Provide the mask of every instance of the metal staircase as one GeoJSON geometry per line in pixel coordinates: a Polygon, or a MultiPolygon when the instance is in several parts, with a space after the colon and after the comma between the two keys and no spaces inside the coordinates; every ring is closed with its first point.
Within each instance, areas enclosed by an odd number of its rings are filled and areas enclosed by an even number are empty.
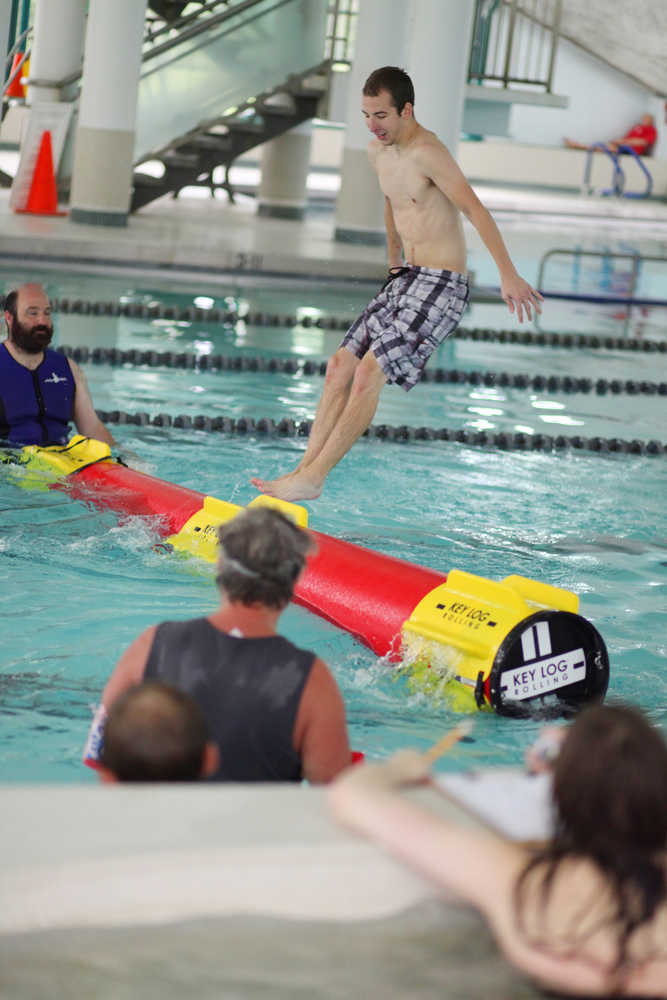
{"type": "Polygon", "coordinates": [[[143,164],[151,168],[149,173],[139,162],[135,171],[131,210],[135,211],[155,199],[169,193],[175,197],[183,187],[190,185],[208,186],[212,193],[219,188],[225,189],[233,203],[234,191],[229,179],[229,169],[235,160],[249,150],[316,116],[319,102],[326,92],[328,83],[328,61],[324,61],[300,74],[291,76],[270,91],[258,95],[243,106],[200,124],[192,130],[176,138],[163,150],[151,155],[143,164]],[[221,167],[224,171],[224,180],[220,181],[213,176],[221,167]],[[155,163],[162,166],[161,176],[155,176],[155,163]]]}
{"type": "MultiPolygon", "coordinates": [[[[184,6],[177,19],[153,20],[147,23],[138,96],[132,212],[169,192],[175,197],[183,187],[194,184],[226,189],[232,201],[234,196],[228,170],[238,156],[317,115],[319,101],[328,89],[329,60],[324,57],[328,0],[210,0],[184,6]]],[[[183,6],[170,0],[169,8],[183,6]]]]}

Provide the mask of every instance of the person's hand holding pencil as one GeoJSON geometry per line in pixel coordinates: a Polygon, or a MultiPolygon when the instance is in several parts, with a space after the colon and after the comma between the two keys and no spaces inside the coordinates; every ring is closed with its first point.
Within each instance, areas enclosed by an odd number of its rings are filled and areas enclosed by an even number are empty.
{"type": "Polygon", "coordinates": [[[466,719],[459,723],[445,734],[439,741],[434,744],[421,755],[430,765],[438,759],[459,741],[471,733],[473,726],[472,720],[466,719]]]}
{"type": "Polygon", "coordinates": [[[470,733],[472,726],[471,719],[465,719],[448,731],[440,740],[423,752],[412,749],[405,749],[398,751],[385,761],[353,765],[344,772],[333,784],[332,788],[334,801],[338,796],[336,790],[340,789],[342,798],[347,788],[365,789],[370,792],[394,791],[401,787],[426,783],[431,779],[431,769],[434,762],[470,733]]]}

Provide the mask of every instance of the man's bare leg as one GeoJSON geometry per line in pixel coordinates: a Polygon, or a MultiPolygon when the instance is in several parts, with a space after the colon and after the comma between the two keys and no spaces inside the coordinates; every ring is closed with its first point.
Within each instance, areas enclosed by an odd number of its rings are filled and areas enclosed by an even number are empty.
{"type": "Polygon", "coordinates": [[[250,482],[261,492],[273,494],[273,489],[294,476],[317,457],[336,424],[348,401],[354,375],[360,363],[359,359],[345,348],[339,348],[328,362],[323,392],[317,407],[305,453],[296,468],[274,480],[268,481],[255,477],[250,482]]]}
{"type": "Polygon", "coordinates": [[[289,501],[314,499],[320,495],[327,476],[331,470],[342,458],[370,424],[377,407],[379,396],[386,379],[373,354],[369,352],[357,367],[349,393],[347,402],[339,417],[315,458],[307,464],[303,463],[289,476],[279,481],[265,485],[267,494],[289,501]]]}

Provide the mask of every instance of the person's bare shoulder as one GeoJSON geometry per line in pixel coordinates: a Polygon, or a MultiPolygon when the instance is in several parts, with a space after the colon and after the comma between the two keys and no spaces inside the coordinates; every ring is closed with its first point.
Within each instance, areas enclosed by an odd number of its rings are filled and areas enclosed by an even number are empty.
{"type": "Polygon", "coordinates": [[[443,158],[451,158],[451,155],[445,145],[434,132],[422,128],[414,143],[413,148],[415,156],[421,160],[426,161],[431,161],[443,158]]]}
{"type": "Polygon", "coordinates": [[[417,170],[424,176],[435,183],[446,196],[451,198],[451,188],[463,178],[458,166],[447,148],[434,133],[424,129],[414,144],[413,163],[417,170]]]}

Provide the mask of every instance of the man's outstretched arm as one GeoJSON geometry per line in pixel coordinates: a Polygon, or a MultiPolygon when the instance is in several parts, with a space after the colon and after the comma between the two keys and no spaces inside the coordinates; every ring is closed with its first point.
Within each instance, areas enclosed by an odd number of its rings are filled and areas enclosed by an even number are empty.
{"type": "Polygon", "coordinates": [[[516,311],[519,322],[523,321],[524,309],[527,318],[531,320],[533,307],[540,313],[540,303],[544,299],[516,271],[495,221],[470,186],[455,160],[443,145],[427,147],[420,152],[420,164],[425,174],[466,217],[475,227],[497,265],[501,282],[501,294],[511,313],[516,311]]]}

